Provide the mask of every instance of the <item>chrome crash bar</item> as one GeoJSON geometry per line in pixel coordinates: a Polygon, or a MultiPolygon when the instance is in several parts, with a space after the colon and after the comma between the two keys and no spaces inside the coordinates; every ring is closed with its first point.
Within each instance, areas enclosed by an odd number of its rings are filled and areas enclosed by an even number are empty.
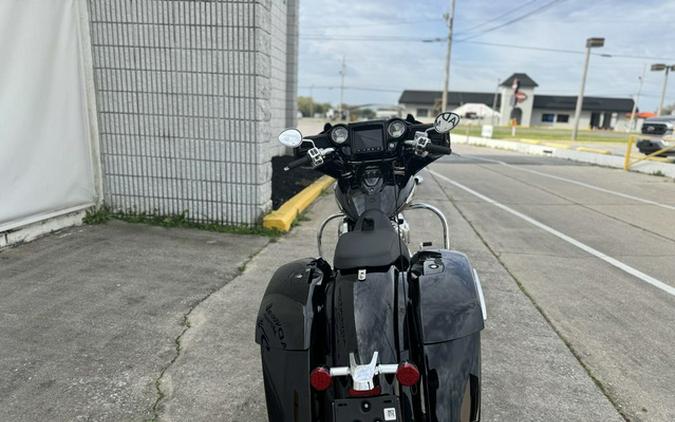
{"type": "Polygon", "coordinates": [[[412,203],[405,208],[410,209],[426,209],[432,212],[441,220],[443,228],[443,235],[444,249],[450,249],[449,232],[449,226],[446,218],[441,211],[437,208],[431,205],[423,203],[412,203]]]}
{"type": "Polygon", "coordinates": [[[342,213],[338,213],[329,216],[322,222],[317,234],[317,241],[318,253],[319,257],[323,258],[322,247],[322,238],[323,232],[327,224],[331,221],[338,218],[342,218],[346,215],[342,213]]]}

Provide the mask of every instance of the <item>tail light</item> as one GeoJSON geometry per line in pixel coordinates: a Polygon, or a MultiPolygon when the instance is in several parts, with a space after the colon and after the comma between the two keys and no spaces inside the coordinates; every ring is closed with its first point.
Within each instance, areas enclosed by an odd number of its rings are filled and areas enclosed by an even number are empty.
{"type": "Polygon", "coordinates": [[[399,364],[398,368],[396,372],[396,377],[400,384],[406,386],[411,386],[416,385],[420,378],[420,373],[417,367],[413,364],[409,362],[404,362],[399,364]]]}
{"type": "Polygon", "coordinates": [[[348,391],[348,395],[351,397],[370,397],[379,396],[381,393],[381,387],[377,386],[370,390],[355,390],[351,387],[348,391]]]}
{"type": "Polygon", "coordinates": [[[329,369],[325,367],[316,367],[311,371],[310,376],[310,383],[313,388],[318,391],[325,391],[331,386],[332,382],[332,378],[329,369]]]}

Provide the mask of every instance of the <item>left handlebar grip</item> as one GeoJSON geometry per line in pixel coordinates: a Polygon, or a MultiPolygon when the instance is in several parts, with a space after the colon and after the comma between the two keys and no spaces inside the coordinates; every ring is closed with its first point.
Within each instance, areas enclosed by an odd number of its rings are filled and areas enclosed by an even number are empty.
{"type": "Polygon", "coordinates": [[[429,142],[426,147],[425,150],[431,153],[435,154],[439,154],[450,155],[452,152],[451,148],[444,146],[433,144],[429,142]]]}
{"type": "Polygon", "coordinates": [[[291,162],[284,167],[284,170],[287,171],[301,166],[310,162],[311,162],[309,155],[305,155],[305,156],[295,160],[291,162]]]}

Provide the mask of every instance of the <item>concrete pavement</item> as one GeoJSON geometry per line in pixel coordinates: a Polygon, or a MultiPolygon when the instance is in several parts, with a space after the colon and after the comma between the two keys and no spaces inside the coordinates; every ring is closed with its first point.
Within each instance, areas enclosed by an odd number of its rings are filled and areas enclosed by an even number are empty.
{"type": "MultiPolygon", "coordinates": [[[[675,420],[675,398],[672,387],[675,383],[675,360],[672,349],[675,344],[675,297],[669,292],[652,286],[643,279],[600,259],[519,217],[441,179],[439,181],[457,207],[499,258],[500,262],[515,278],[622,413],[631,420],[658,421],[675,420]]],[[[668,179],[582,165],[568,161],[532,157],[480,148],[460,147],[457,151],[464,156],[450,158],[433,167],[443,176],[504,205],[665,284],[666,288],[674,286],[675,232],[669,222],[675,214],[672,204],[675,197],[675,183],[668,179]],[[607,190],[603,192],[573,183],[581,182],[607,190]],[[631,200],[616,193],[634,196],[631,200]]]]}
{"type": "Polygon", "coordinates": [[[158,398],[156,382],[164,370],[177,356],[175,339],[185,330],[185,316],[209,294],[220,289],[239,273],[239,267],[268,242],[266,237],[240,236],[181,229],[168,229],[110,221],[107,225],[77,227],[48,236],[39,240],[0,252],[0,421],[143,421],[155,418],[153,407],[158,398]]]}
{"type": "MultiPolygon", "coordinates": [[[[672,347],[675,342],[675,303],[671,295],[448,181],[456,182],[672,286],[675,228],[662,222],[675,213],[675,184],[663,178],[618,171],[571,162],[459,145],[458,154],[431,166],[441,177],[426,173],[415,198],[439,206],[451,223],[452,247],[468,254],[479,271],[487,299],[488,319],[483,336],[483,421],[585,421],[669,421],[675,419],[672,387],[675,382],[672,347]]],[[[144,420],[156,417],[164,421],[266,421],[258,349],[253,339],[255,316],[267,282],[276,267],[295,258],[316,255],[314,233],[322,217],[336,211],[333,197],[323,195],[293,232],[277,240],[119,224],[78,228],[0,253],[0,289],[6,293],[0,298],[1,342],[0,371],[14,375],[0,378],[0,420],[144,420]]],[[[408,212],[413,245],[428,239],[440,244],[439,225],[424,210],[408,212]]],[[[329,257],[335,240],[335,226],[328,226],[325,243],[329,257]]]]}
{"type": "MultiPolygon", "coordinates": [[[[483,421],[513,420],[619,421],[623,419],[549,324],[446,196],[440,185],[429,176],[418,192],[417,199],[439,206],[453,223],[453,247],[468,253],[479,270],[487,298],[489,319],[483,338],[483,354],[484,392],[483,421]]],[[[253,327],[260,299],[271,273],[278,265],[296,258],[315,255],[314,234],[320,218],[335,211],[334,200],[324,196],[307,214],[308,219],[287,236],[271,244],[251,261],[243,274],[207,299],[190,316],[190,328],[181,341],[181,355],[164,376],[172,384],[160,406],[160,419],[168,421],[193,420],[266,421],[257,344],[253,340],[253,327]]],[[[436,221],[423,211],[409,212],[414,245],[423,240],[441,241],[436,221]]],[[[328,256],[332,256],[336,227],[328,227],[325,242],[328,256]]]]}

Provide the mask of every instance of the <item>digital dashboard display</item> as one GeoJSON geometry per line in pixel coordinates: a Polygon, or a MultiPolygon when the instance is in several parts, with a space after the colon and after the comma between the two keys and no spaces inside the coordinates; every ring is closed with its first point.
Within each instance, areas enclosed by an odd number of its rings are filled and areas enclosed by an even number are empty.
{"type": "Polygon", "coordinates": [[[358,153],[382,151],[384,149],[383,142],[384,142],[382,129],[378,127],[378,128],[359,130],[354,130],[354,139],[352,144],[354,152],[358,153]]]}

